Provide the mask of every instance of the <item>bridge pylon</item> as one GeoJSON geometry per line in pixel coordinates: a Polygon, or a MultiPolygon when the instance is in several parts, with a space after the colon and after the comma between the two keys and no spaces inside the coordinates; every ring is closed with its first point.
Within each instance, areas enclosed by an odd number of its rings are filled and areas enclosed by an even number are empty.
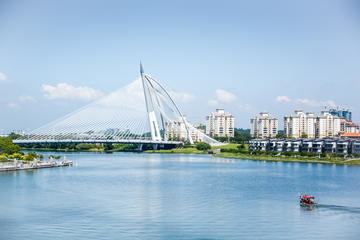
{"type": "Polygon", "coordinates": [[[161,141],[162,139],[160,133],[159,126],[155,112],[153,101],[154,100],[151,94],[152,86],[150,82],[146,77],[144,74],[143,68],[141,62],[140,63],[140,72],[141,76],[144,95],[146,106],[149,122],[151,134],[151,137],[153,141],[161,141]]]}

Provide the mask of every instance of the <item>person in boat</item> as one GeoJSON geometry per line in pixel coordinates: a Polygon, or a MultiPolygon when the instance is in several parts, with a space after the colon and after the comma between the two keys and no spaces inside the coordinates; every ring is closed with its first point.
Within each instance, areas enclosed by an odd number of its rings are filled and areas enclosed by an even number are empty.
{"type": "Polygon", "coordinates": [[[314,197],[312,196],[307,195],[304,195],[300,196],[300,201],[301,203],[314,204],[314,197]]]}

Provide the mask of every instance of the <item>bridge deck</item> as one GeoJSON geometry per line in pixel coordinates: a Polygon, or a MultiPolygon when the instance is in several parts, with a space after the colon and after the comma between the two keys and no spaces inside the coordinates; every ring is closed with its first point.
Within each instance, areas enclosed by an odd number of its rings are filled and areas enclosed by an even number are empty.
{"type": "Polygon", "coordinates": [[[38,143],[113,143],[134,144],[154,144],[175,145],[182,144],[182,142],[178,141],[155,141],[151,140],[131,139],[52,139],[34,140],[28,139],[30,140],[24,139],[13,140],[13,143],[17,144],[38,143]]]}

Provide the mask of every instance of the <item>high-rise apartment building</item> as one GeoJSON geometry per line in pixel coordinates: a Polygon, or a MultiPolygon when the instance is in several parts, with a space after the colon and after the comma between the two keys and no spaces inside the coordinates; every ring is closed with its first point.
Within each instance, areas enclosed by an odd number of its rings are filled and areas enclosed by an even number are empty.
{"type": "Polygon", "coordinates": [[[234,137],[234,118],[232,114],[228,113],[225,112],[223,108],[218,108],[217,107],[216,112],[213,112],[206,117],[206,134],[213,137],[234,137]]]}
{"type": "Polygon", "coordinates": [[[284,117],[284,133],[287,137],[296,138],[306,137],[309,138],[315,138],[316,134],[316,118],[314,115],[314,113],[310,112],[305,113],[301,110],[295,110],[295,114],[292,115],[288,115],[284,117]]]}
{"type": "Polygon", "coordinates": [[[300,138],[304,137],[309,138],[318,138],[333,137],[338,135],[341,129],[340,126],[340,117],[330,114],[328,110],[323,110],[319,116],[315,116],[312,112],[305,113],[301,110],[296,110],[294,115],[288,115],[284,117],[284,132],[287,137],[296,138],[300,138]]]}
{"type": "Polygon", "coordinates": [[[334,137],[338,135],[340,131],[340,118],[331,114],[330,114],[328,110],[323,110],[320,115],[316,117],[316,138],[334,137]]]}
{"type": "Polygon", "coordinates": [[[278,119],[272,116],[267,112],[263,111],[258,115],[253,118],[251,118],[250,123],[251,127],[250,128],[250,132],[252,137],[261,138],[268,138],[275,137],[278,133],[278,119]]]}
{"type": "Polygon", "coordinates": [[[189,133],[194,142],[202,142],[204,137],[202,129],[195,129],[195,127],[189,124],[187,129],[183,121],[187,122],[186,117],[187,116],[183,116],[184,120],[180,117],[178,119],[174,120],[170,120],[165,122],[165,133],[166,139],[171,140],[181,141],[187,138],[188,131],[189,133]]]}

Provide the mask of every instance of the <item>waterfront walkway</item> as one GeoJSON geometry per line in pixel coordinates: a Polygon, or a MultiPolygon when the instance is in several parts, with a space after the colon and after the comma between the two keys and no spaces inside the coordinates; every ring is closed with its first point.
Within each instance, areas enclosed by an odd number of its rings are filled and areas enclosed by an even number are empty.
{"type": "Polygon", "coordinates": [[[65,160],[61,162],[52,161],[46,162],[33,162],[29,164],[19,163],[18,164],[15,160],[14,162],[0,163],[0,172],[4,171],[8,171],[27,170],[44,168],[63,167],[68,166],[72,166],[74,162],[65,160]]]}

